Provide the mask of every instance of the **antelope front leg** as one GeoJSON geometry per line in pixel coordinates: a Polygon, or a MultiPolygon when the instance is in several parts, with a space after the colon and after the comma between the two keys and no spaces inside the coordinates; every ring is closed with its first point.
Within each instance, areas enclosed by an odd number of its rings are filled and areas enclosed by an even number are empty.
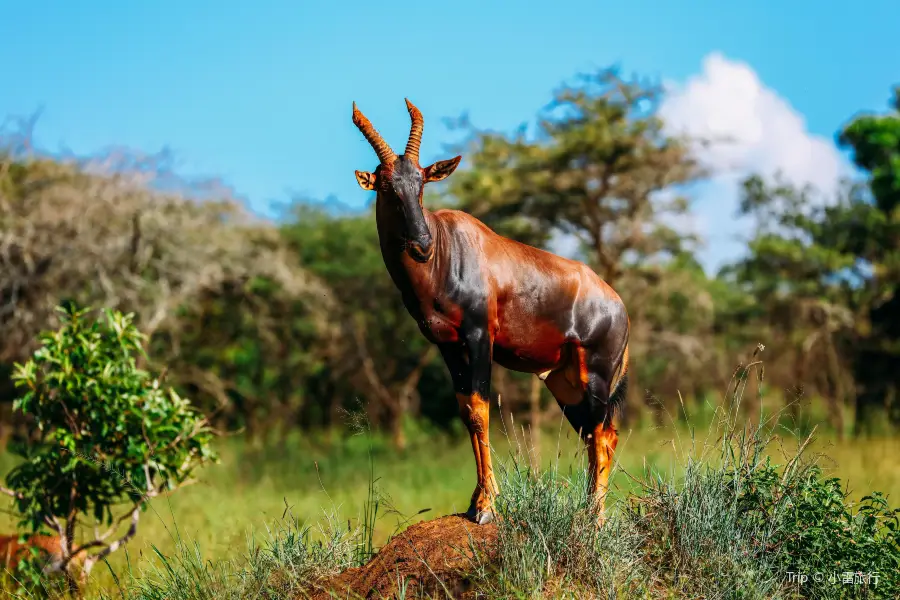
{"type": "Polygon", "coordinates": [[[489,402],[477,391],[469,395],[457,394],[460,415],[468,429],[476,462],[477,476],[477,483],[472,495],[467,515],[476,522],[483,525],[493,520],[493,500],[500,493],[493,473],[489,441],[489,402]]]}
{"type": "Polygon", "coordinates": [[[486,524],[494,518],[493,501],[500,492],[493,473],[489,441],[489,412],[490,382],[492,361],[490,340],[486,331],[478,329],[469,332],[462,345],[441,345],[440,349],[447,365],[454,383],[460,416],[468,430],[475,458],[477,481],[471,499],[467,515],[479,524],[486,524]]]}

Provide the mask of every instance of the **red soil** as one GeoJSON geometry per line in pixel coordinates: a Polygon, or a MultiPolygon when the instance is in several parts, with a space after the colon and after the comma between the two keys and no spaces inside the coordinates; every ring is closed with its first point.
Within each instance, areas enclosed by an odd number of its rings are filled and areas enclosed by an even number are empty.
{"type": "Polygon", "coordinates": [[[497,553],[497,528],[495,522],[480,527],[462,515],[452,515],[413,525],[395,537],[364,566],[350,569],[329,580],[320,582],[317,589],[309,597],[316,599],[343,598],[391,598],[396,595],[400,581],[406,580],[407,598],[425,596],[435,598],[447,597],[447,591],[455,598],[475,598],[475,591],[468,576],[473,566],[474,550],[489,562],[497,553]]]}

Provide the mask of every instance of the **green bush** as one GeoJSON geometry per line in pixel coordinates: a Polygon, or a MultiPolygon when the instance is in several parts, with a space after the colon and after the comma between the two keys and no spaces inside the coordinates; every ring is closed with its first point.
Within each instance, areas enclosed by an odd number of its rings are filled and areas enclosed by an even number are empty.
{"type": "Polygon", "coordinates": [[[135,534],[141,511],[146,510],[149,500],[186,483],[197,465],[217,459],[209,445],[213,435],[205,420],[193,410],[188,401],[137,366],[137,360],[142,357],[144,337],[132,323],[132,316],[105,310],[103,319],[91,319],[88,311],[70,307],[59,309],[61,325],[57,331],[41,334],[41,346],[25,365],[16,365],[14,381],[22,393],[13,406],[30,418],[29,440],[11,447],[23,460],[5,479],[21,516],[20,525],[32,532],[49,531],[63,539],[63,559],[50,570],[65,570],[73,556],[84,552],[84,574],[89,573],[94,564],[125,545],[135,534]],[[92,526],[96,533],[78,544],[75,535],[84,526],[92,526]],[[125,502],[126,509],[114,510],[125,502]]]}

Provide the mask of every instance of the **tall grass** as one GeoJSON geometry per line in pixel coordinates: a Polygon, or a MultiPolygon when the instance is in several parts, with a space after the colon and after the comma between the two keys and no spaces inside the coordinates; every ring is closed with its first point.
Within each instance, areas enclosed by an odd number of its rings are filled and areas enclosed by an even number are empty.
{"type": "Polygon", "coordinates": [[[874,493],[858,503],[851,503],[837,478],[823,478],[818,456],[809,451],[811,438],[780,430],[781,414],[760,415],[756,426],[741,426],[738,416],[748,377],[757,363],[738,371],[727,397],[702,441],[691,428],[687,439],[673,439],[673,448],[680,457],[680,469],[659,470],[650,466],[630,477],[637,487],[635,493],[622,497],[603,529],[592,528],[582,468],[564,475],[555,468],[536,474],[525,466],[524,456],[515,457],[501,470],[500,535],[499,561],[481,566],[478,586],[490,598],[524,598],[573,593],[580,597],[664,597],[721,599],[806,598],[897,598],[900,594],[900,509],[891,510],[882,494],[874,493]],[[771,449],[785,437],[796,442],[780,466],[773,462],[771,449]],[[855,574],[855,581],[843,583],[848,574],[855,574]]]}
{"type": "Polygon", "coordinates": [[[292,517],[281,520],[268,530],[266,538],[259,540],[252,537],[248,540],[246,555],[240,558],[213,560],[204,557],[198,544],[179,541],[173,554],[165,555],[154,548],[156,557],[149,567],[137,573],[129,572],[127,581],[118,583],[115,592],[99,592],[100,598],[123,598],[147,600],[240,600],[252,598],[271,600],[292,597],[310,581],[333,575],[358,564],[358,549],[365,536],[361,530],[343,526],[334,513],[326,515],[320,526],[307,525],[292,517]]]}
{"type": "MultiPolygon", "coordinates": [[[[588,512],[582,444],[565,426],[556,430],[556,452],[544,454],[541,469],[530,468],[530,451],[516,435],[494,431],[497,475],[502,491],[498,504],[499,542],[497,560],[478,563],[472,577],[487,597],[720,598],[897,598],[900,545],[898,515],[869,483],[900,494],[900,475],[895,458],[899,440],[871,440],[832,446],[827,454],[839,465],[859,465],[865,472],[841,471],[856,487],[851,496],[841,480],[828,476],[822,441],[785,429],[779,411],[757,415],[753,427],[744,426],[738,414],[754,366],[741,369],[703,433],[681,424],[695,419],[674,417],[668,430],[621,432],[606,525],[597,530],[588,512]],[[878,573],[878,582],[843,584],[844,572],[878,573]]],[[[324,437],[250,451],[234,442],[223,448],[223,465],[208,471],[206,486],[187,490],[155,505],[143,520],[140,537],[98,574],[93,596],[121,600],[282,598],[300,594],[313,581],[364,563],[382,543],[414,519],[464,510],[475,479],[468,441],[429,431],[405,453],[398,453],[369,433],[333,442],[324,437]],[[261,535],[247,534],[248,525],[269,522],[261,535]]],[[[409,595],[406,582],[398,581],[398,596],[409,595]]]]}

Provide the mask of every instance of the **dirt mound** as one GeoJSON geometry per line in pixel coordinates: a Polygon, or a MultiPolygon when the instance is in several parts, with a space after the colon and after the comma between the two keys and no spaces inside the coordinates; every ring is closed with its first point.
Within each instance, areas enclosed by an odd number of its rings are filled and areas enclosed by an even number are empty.
{"type": "Polygon", "coordinates": [[[475,598],[475,592],[467,575],[471,570],[475,553],[490,561],[496,556],[498,528],[494,522],[480,527],[460,513],[413,525],[395,537],[364,566],[347,570],[331,580],[320,582],[316,591],[311,597],[317,600],[332,598],[395,598],[400,582],[405,580],[407,597],[418,597],[425,594],[431,597],[446,597],[448,592],[455,598],[475,598]]]}

